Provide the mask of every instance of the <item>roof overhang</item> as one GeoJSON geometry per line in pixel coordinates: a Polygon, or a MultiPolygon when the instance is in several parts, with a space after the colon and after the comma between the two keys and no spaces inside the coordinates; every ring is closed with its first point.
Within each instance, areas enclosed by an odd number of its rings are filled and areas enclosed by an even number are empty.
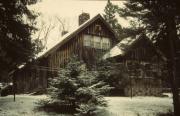
{"type": "Polygon", "coordinates": [[[78,28],[71,32],[70,32],[63,36],[62,41],[61,41],[53,47],[39,57],[38,58],[38,59],[49,56],[49,55],[55,51],[60,47],[63,45],[78,34],[87,27],[95,21],[99,19],[104,23],[102,24],[106,24],[105,25],[114,36],[114,39],[117,39],[118,38],[116,34],[110,26],[103,18],[100,14],[98,14],[92,18],[88,20],[84,23],[78,27],[78,28]]]}

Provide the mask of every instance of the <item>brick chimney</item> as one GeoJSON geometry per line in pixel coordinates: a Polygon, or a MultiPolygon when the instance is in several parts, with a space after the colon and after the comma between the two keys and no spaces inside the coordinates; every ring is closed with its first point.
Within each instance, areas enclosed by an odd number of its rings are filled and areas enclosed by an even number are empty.
{"type": "Polygon", "coordinates": [[[83,24],[83,23],[89,19],[90,19],[90,17],[89,13],[84,13],[83,11],[83,13],[79,15],[79,25],[83,24]]]}

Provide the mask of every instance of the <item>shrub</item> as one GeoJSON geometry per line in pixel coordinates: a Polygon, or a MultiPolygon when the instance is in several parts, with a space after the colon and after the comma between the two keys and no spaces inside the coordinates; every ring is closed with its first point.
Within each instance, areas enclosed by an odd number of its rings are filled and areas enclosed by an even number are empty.
{"type": "Polygon", "coordinates": [[[103,60],[103,61],[98,62],[97,71],[98,69],[99,74],[98,79],[101,81],[103,81],[107,83],[112,87],[114,88],[110,91],[110,95],[124,95],[124,92],[123,91],[125,87],[129,84],[128,73],[127,69],[124,64],[120,63],[119,63],[112,61],[103,60]]]}
{"type": "Polygon", "coordinates": [[[166,113],[158,113],[157,116],[174,116],[173,112],[170,110],[166,113]]]}
{"type": "Polygon", "coordinates": [[[1,96],[5,96],[10,95],[13,93],[13,86],[12,85],[9,85],[5,86],[5,87],[1,89],[1,96]]]}
{"type": "Polygon", "coordinates": [[[106,106],[106,102],[102,94],[106,93],[107,92],[112,88],[104,82],[97,79],[98,74],[99,75],[97,71],[88,70],[86,66],[83,62],[78,60],[77,57],[73,57],[66,66],[65,68],[61,68],[58,73],[58,76],[51,79],[50,80],[50,86],[48,89],[48,95],[49,93],[51,99],[47,102],[44,102],[44,105],[49,106],[49,105],[53,107],[52,105],[58,106],[59,110],[63,109],[63,113],[66,112],[70,112],[66,107],[69,107],[71,110],[71,113],[76,113],[76,115],[85,116],[92,116],[96,114],[101,109],[106,106]]]}

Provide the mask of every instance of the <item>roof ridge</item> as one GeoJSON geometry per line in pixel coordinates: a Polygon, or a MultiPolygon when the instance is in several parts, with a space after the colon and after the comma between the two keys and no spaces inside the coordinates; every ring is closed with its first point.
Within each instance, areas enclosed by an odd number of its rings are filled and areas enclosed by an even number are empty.
{"type": "Polygon", "coordinates": [[[69,39],[73,37],[73,36],[81,31],[92,23],[97,19],[100,18],[102,21],[110,30],[115,36],[116,38],[116,34],[114,32],[103,18],[101,14],[99,13],[93,16],[93,17],[89,19],[79,26],[73,30],[74,31],[69,32],[63,36],[62,35],[61,41],[60,41],[55,45],[51,48],[45,52],[40,56],[37,58],[37,59],[48,56],[49,54],[55,50],[57,50],[57,48],[61,46],[67,42],[68,40],[69,42],[69,39]]]}

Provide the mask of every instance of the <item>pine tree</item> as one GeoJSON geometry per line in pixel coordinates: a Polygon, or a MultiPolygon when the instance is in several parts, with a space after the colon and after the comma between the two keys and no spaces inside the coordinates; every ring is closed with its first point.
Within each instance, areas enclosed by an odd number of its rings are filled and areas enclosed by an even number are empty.
{"type": "Polygon", "coordinates": [[[177,55],[177,49],[179,45],[177,45],[177,44],[179,40],[179,35],[180,15],[180,1],[178,0],[171,0],[173,1],[165,0],[130,0],[125,3],[125,8],[120,8],[118,12],[119,12],[120,16],[137,18],[141,24],[141,28],[145,29],[144,30],[143,33],[150,36],[148,37],[155,42],[156,42],[156,44],[162,51],[166,56],[168,60],[167,65],[168,63],[169,78],[172,88],[174,107],[174,112],[175,116],[176,116],[180,115],[180,110],[179,95],[177,81],[177,71],[176,67],[177,61],[176,63],[177,55]],[[161,46],[165,46],[166,49],[162,49],[161,46]]]}
{"type": "Polygon", "coordinates": [[[122,38],[122,28],[120,24],[119,24],[117,19],[116,16],[117,11],[118,7],[117,5],[113,5],[110,1],[111,0],[108,0],[108,1],[105,7],[103,16],[106,21],[112,28],[115,32],[118,37],[118,40],[119,42],[122,38]]]}
{"type": "Polygon", "coordinates": [[[98,111],[99,107],[103,107],[106,106],[106,102],[103,97],[103,94],[111,89],[105,82],[97,80],[98,72],[96,71],[92,71],[87,69],[85,64],[77,59],[77,57],[72,57],[66,67],[59,70],[59,72],[58,77],[52,78],[50,81],[50,88],[48,88],[48,92],[50,96],[52,101],[48,103],[53,104],[59,104],[59,109],[64,109],[61,107],[65,107],[69,106],[72,111],[74,111],[78,112],[78,115],[86,116],[90,116],[94,114],[98,111]]]}
{"type": "Polygon", "coordinates": [[[19,66],[26,62],[27,62],[35,56],[35,52],[38,47],[38,46],[33,40],[31,35],[36,29],[34,26],[34,21],[37,16],[38,15],[28,9],[27,5],[29,5],[33,4],[37,2],[37,0],[0,0],[0,81],[3,77],[7,77],[7,74],[11,71],[15,69],[19,66]],[[23,19],[26,18],[26,21],[23,19]]]}

